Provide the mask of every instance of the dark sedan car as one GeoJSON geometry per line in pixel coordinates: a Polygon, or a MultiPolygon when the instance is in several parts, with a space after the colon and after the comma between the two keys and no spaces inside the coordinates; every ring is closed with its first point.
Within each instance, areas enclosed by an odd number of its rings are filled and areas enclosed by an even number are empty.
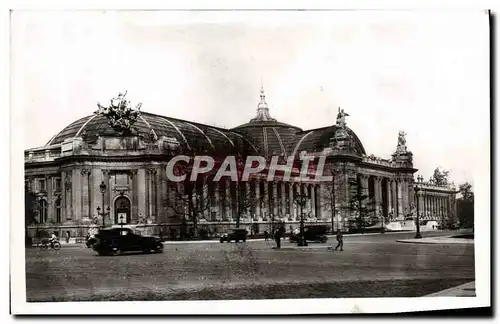
{"type": "Polygon", "coordinates": [[[234,229],[228,233],[223,234],[220,238],[220,242],[222,243],[226,241],[228,242],[235,241],[237,244],[240,240],[241,241],[245,242],[248,234],[248,231],[245,229],[234,229]]]}
{"type": "Polygon", "coordinates": [[[163,244],[160,239],[161,238],[147,236],[143,236],[136,234],[129,228],[113,228],[100,230],[99,233],[95,235],[95,242],[91,245],[93,250],[95,250],[100,255],[117,255],[127,251],[141,251],[147,253],[153,251],[159,253],[163,252],[163,244]]]}
{"type": "MultiPolygon", "coordinates": [[[[328,227],[323,225],[311,225],[309,226],[305,226],[304,229],[304,238],[306,241],[317,242],[325,243],[328,239],[326,235],[327,231],[328,231],[328,227]]],[[[298,242],[300,239],[300,233],[296,234],[292,234],[290,237],[290,241],[293,242],[298,242]]]]}

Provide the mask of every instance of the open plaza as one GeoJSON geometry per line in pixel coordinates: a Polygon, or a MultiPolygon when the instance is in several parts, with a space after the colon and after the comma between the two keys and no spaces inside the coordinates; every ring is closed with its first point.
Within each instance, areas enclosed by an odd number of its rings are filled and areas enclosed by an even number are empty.
{"type": "MultiPolygon", "coordinates": [[[[82,245],[65,243],[59,251],[43,251],[35,247],[26,249],[26,292],[28,301],[66,301],[197,300],[222,299],[323,298],[359,297],[420,297],[475,281],[474,244],[468,244],[470,240],[450,244],[446,240],[432,244],[421,244],[397,242],[414,237],[414,232],[381,234],[345,235],[344,251],[331,251],[328,247],[335,243],[333,237],[325,244],[312,244],[301,248],[284,240],[281,250],[274,249],[274,241],[250,240],[244,243],[194,242],[166,242],[164,252],[159,254],[128,253],[118,256],[101,256],[82,245]]],[[[424,232],[424,237],[443,239],[457,234],[457,232],[424,232]]]]}

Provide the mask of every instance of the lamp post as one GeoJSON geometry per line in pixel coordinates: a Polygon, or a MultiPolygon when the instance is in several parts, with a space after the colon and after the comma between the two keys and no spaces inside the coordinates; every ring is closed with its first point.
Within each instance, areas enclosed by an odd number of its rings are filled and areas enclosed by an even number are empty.
{"type": "Polygon", "coordinates": [[[124,218],[122,214],[120,217],[120,223],[121,229],[123,229],[124,221],[123,223],[123,218],[124,218]]]}
{"type": "Polygon", "coordinates": [[[417,184],[416,188],[415,186],[416,200],[416,233],[415,238],[417,239],[421,239],[422,237],[420,231],[420,223],[419,212],[420,214],[419,207],[419,193],[420,189],[417,184]]]}
{"type": "Polygon", "coordinates": [[[379,206],[379,210],[381,226],[381,233],[385,233],[385,221],[383,213],[383,205],[382,202],[379,206]],[[382,213],[380,212],[381,210],[382,212],[382,213]]]}
{"type": "MultiPolygon", "coordinates": [[[[102,214],[103,220],[103,227],[105,227],[105,216],[104,205],[105,207],[104,198],[107,187],[103,180],[102,182],[101,180],[101,184],[99,186],[100,191],[102,195],[102,202],[103,210],[102,214]]],[[[98,207],[97,209],[99,214],[99,212],[100,208],[98,207]]],[[[109,211],[109,207],[108,205],[108,209],[109,211]]]]}
{"type": "Polygon", "coordinates": [[[296,202],[300,207],[300,238],[298,242],[298,246],[307,246],[307,242],[304,237],[304,217],[303,208],[307,201],[307,196],[303,194],[298,194],[296,198],[296,202]]]}
{"type": "Polygon", "coordinates": [[[110,213],[110,209],[109,205],[106,209],[106,213],[103,208],[103,212],[101,214],[101,208],[99,206],[96,208],[99,216],[102,216],[102,226],[105,227],[105,219],[110,213]]]}

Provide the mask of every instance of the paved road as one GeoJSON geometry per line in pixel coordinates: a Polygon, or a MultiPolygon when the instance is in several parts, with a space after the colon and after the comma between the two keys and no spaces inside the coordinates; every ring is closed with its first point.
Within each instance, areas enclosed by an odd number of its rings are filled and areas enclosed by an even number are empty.
{"type": "MultiPolygon", "coordinates": [[[[306,250],[290,249],[295,246],[285,241],[283,250],[272,249],[274,242],[255,241],[237,244],[206,243],[166,245],[163,254],[128,254],[115,257],[99,257],[91,250],[76,246],[65,246],[59,251],[41,251],[33,247],[26,250],[27,300],[35,300],[85,298],[98,299],[102,296],[111,296],[160,291],[167,294],[218,286],[233,287],[244,285],[302,282],[335,282],[352,281],[414,279],[474,280],[474,245],[429,245],[397,243],[395,239],[410,238],[413,233],[396,234],[346,237],[344,252],[332,252],[321,246],[306,250]]],[[[443,233],[434,233],[428,235],[443,235],[443,233]]]]}

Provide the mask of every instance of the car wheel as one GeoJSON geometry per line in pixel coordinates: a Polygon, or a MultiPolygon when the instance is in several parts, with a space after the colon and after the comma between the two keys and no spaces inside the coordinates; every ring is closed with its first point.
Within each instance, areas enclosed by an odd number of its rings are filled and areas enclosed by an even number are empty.
{"type": "Polygon", "coordinates": [[[227,239],[227,242],[230,243],[232,241],[229,239],[227,239]]]}
{"type": "Polygon", "coordinates": [[[221,238],[220,241],[220,243],[223,243],[224,241],[225,240],[221,238]]]}
{"type": "Polygon", "coordinates": [[[239,243],[239,240],[235,240],[235,243],[239,243]]]}
{"type": "Polygon", "coordinates": [[[246,238],[245,239],[244,237],[243,242],[246,242],[246,238]]]}
{"type": "Polygon", "coordinates": [[[157,253],[162,253],[163,251],[163,246],[159,246],[157,247],[153,250],[157,253]]]}
{"type": "Polygon", "coordinates": [[[111,252],[112,255],[115,256],[116,256],[120,255],[122,251],[120,250],[122,249],[116,248],[118,249],[113,249],[111,252]]]}

